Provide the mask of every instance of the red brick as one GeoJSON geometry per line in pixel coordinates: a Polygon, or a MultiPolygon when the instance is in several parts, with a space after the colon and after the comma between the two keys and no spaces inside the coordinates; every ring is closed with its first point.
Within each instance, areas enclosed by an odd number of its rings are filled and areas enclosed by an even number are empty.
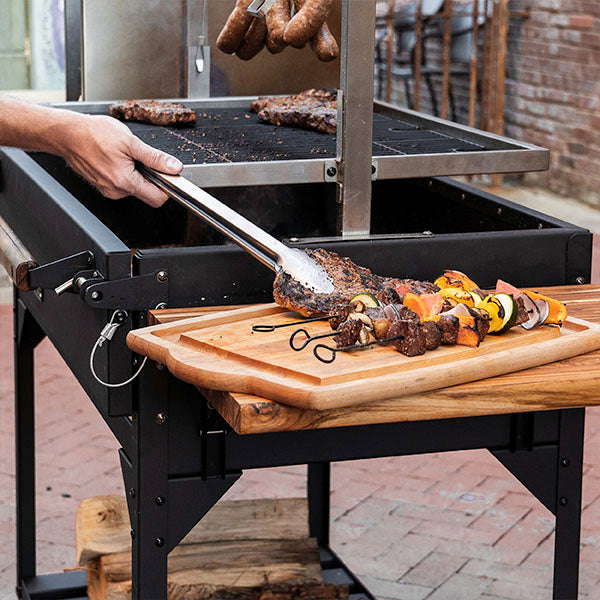
{"type": "Polygon", "coordinates": [[[595,19],[590,15],[571,15],[569,18],[569,25],[576,29],[591,29],[594,27],[595,19]]]}
{"type": "Polygon", "coordinates": [[[407,573],[401,577],[403,582],[433,587],[437,587],[460,570],[466,562],[464,558],[437,552],[432,552],[407,573]]]}

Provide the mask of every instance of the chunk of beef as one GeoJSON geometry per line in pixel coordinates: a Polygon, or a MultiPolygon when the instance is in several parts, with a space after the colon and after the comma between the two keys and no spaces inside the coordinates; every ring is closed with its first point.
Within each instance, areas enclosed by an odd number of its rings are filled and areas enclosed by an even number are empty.
{"type": "Polygon", "coordinates": [[[427,350],[434,350],[440,346],[442,342],[442,333],[440,329],[435,322],[430,321],[422,323],[422,328],[424,329],[425,333],[426,346],[427,350]]]}
{"type": "Polygon", "coordinates": [[[453,315],[441,315],[435,322],[440,331],[442,336],[441,343],[445,345],[451,345],[456,344],[458,335],[459,325],[459,321],[457,317],[453,315]]]}
{"type": "Polygon", "coordinates": [[[337,328],[337,333],[334,337],[334,339],[338,348],[355,345],[359,339],[363,324],[360,320],[348,319],[337,328]]]}

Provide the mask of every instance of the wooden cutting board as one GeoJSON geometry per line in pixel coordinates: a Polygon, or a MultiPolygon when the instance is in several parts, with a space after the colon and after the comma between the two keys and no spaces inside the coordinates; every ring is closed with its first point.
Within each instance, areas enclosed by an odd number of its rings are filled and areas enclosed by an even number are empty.
{"type": "MultiPolygon", "coordinates": [[[[562,327],[542,326],[526,331],[518,326],[499,336],[487,336],[479,348],[460,346],[444,346],[418,357],[406,357],[389,347],[379,346],[347,353],[339,352],[333,364],[325,364],[317,360],[312,353],[312,344],[303,351],[295,352],[289,347],[289,336],[297,328],[292,326],[269,333],[252,332],[252,325],[296,322],[314,335],[330,331],[327,322],[302,323],[301,317],[273,304],[246,307],[131,331],[127,339],[128,346],[134,351],[166,365],[175,376],[194,385],[215,390],[253,394],[300,408],[322,410],[337,408],[424,392],[520,370],[560,360],[600,348],[600,325],[570,317],[562,327]]],[[[323,342],[334,344],[330,337],[323,342]]]]}

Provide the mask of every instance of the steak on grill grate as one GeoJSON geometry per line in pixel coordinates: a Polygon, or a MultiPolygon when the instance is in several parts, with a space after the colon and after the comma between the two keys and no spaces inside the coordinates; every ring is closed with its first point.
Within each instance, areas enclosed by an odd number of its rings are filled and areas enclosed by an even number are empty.
{"type": "Polygon", "coordinates": [[[258,114],[259,118],[272,124],[318,130],[325,133],[335,133],[337,129],[337,95],[335,90],[311,89],[296,95],[272,97],[261,97],[251,103],[251,109],[258,114]]]}
{"type": "Polygon", "coordinates": [[[109,108],[109,114],[113,117],[123,120],[139,121],[162,126],[185,125],[194,125],[197,119],[196,114],[193,110],[179,103],[154,100],[127,100],[113,103],[109,108]]]}
{"type": "Polygon", "coordinates": [[[358,265],[348,258],[342,258],[337,253],[327,251],[323,249],[306,249],[305,252],[327,271],[334,284],[334,292],[327,294],[318,294],[305,287],[286,273],[280,271],[275,278],[273,294],[275,300],[279,305],[307,317],[326,316],[336,314],[347,306],[349,301],[356,295],[360,293],[370,293],[379,298],[383,299],[388,293],[388,288],[401,287],[420,294],[437,292],[439,288],[432,283],[406,279],[387,278],[373,274],[369,269],[358,265]]]}

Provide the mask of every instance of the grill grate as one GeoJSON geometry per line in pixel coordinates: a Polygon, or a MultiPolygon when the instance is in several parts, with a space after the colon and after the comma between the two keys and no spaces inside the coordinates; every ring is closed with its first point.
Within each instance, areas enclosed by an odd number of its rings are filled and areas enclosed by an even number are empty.
{"type": "MultiPolygon", "coordinates": [[[[133,132],[147,143],[176,156],[185,164],[295,160],[315,158],[334,158],[336,154],[336,136],[309,130],[277,126],[262,122],[255,114],[242,109],[227,108],[225,109],[197,110],[198,122],[194,128],[171,128],[131,122],[127,123],[133,132]]],[[[378,157],[394,155],[451,153],[449,152],[469,152],[485,150],[484,146],[429,130],[420,129],[415,125],[378,114],[374,114],[373,156],[378,157]]]]}

